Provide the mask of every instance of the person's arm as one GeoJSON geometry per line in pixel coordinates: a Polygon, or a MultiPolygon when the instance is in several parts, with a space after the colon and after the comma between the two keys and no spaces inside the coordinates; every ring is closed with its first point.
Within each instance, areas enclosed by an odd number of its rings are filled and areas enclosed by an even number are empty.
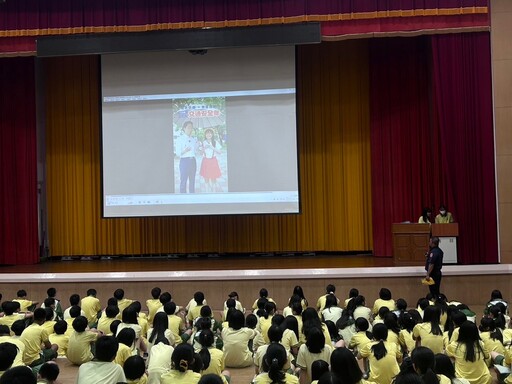
{"type": "Polygon", "coordinates": [[[429,279],[434,267],[434,264],[433,263],[429,263],[429,266],[426,274],[426,278],[427,280],[429,279]]]}
{"type": "Polygon", "coordinates": [[[301,367],[300,369],[299,378],[299,384],[307,384],[308,382],[308,377],[306,369],[301,367]]]}

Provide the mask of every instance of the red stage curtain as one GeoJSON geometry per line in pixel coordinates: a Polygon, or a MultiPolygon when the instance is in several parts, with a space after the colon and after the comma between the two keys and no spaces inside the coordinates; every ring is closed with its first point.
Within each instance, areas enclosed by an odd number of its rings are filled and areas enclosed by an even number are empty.
{"type": "Polygon", "coordinates": [[[441,143],[440,157],[443,181],[447,188],[450,207],[459,223],[460,231],[458,246],[459,259],[463,264],[478,263],[493,263],[498,261],[497,224],[495,178],[492,92],[491,83],[490,38],[488,33],[474,33],[476,34],[442,35],[432,37],[433,68],[433,86],[441,143]]]}
{"type": "Polygon", "coordinates": [[[424,206],[432,207],[435,214],[440,203],[447,204],[459,224],[458,261],[464,264],[497,262],[497,236],[494,170],[494,158],[489,33],[470,33],[461,35],[443,35],[406,39],[387,39],[373,40],[371,45],[370,80],[372,159],[372,194],[374,241],[374,256],[388,256],[392,254],[391,223],[409,221],[416,222],[424,206]]]}
{"type": "Polygon", "coordinates": [[[36,134],[35,93],[34,58],[11,58],[0,60],[0,82],[1,86],[0,97],[0,210],[0,264],[32,264],[38,261],[38,236],[37,215],[36,134]]]}

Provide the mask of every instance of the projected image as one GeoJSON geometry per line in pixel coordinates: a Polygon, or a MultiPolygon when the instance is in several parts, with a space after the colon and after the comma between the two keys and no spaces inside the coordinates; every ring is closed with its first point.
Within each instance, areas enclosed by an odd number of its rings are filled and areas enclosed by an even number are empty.
{"type": "Polygon", "coordinates": [[[226,137],[227,139],[225,112],[225,97],[208,97],[206,98],[195,98],[174,100],[172,105],[174,149],[174,177],[175,191],[182,193],[211,193],[228,192],[227,151],[226,137]]]}

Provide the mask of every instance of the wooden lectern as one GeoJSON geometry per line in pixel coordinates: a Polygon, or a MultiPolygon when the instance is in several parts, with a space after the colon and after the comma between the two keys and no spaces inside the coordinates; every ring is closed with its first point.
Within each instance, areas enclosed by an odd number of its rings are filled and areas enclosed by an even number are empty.
{"type": "Polygon", "coordinates": [[[458,262],[457,257],[457,238],[459,234],[459,228],[458,223],[448,223],[444,224],[432,224],[432,236],[437,236],[440,240],[439,248],[443,250],[444,255],[443,259],[443,263],[448,264],[455,264],[458,262]]]}
{"type": "Polygon", "coordinates": [[[430,230],[430,225],[426,224],[411,224],[413,223],[401,224],[392,224],[393,250],[393,256],[395,265],[424,265],[426,260],[425,255],[429,248],[430,230]]]}

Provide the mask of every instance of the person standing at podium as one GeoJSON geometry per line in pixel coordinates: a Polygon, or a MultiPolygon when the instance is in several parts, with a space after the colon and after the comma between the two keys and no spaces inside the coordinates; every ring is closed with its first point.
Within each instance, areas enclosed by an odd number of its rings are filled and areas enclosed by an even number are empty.
{"type": "Polygon", "coordinates": [[[430,208],[426,207],[425,207],[422,212],[422,215],[419,217],[418,222],[418,223],[423,224],[431,224],[430,218],[431,216],[432,211],[430,208]]]}
{"type": "Polygon", "coordinates": [[[435,283],[433,285],[429,285],[429,289],[431,294],[436,298],[440,293],[440,288],[442,276],[442,272],[441,271],[443,263],[443,257],[444,253],[439,247],[439,243],[440,241],[438,237],[431,237],[429,244],[429,250],[427,254],[426,262],[425,266],[426,274],[426,280],[433,279],[435,283]]]}
{"type": "Polygon", "coordinates": [[[440,224],[453,223],[454,221],[452,214],[448,212],[445,205],[440,205],[439,209],[439,213],[435,218],[435,222],[436,224],[440,224]]]}

